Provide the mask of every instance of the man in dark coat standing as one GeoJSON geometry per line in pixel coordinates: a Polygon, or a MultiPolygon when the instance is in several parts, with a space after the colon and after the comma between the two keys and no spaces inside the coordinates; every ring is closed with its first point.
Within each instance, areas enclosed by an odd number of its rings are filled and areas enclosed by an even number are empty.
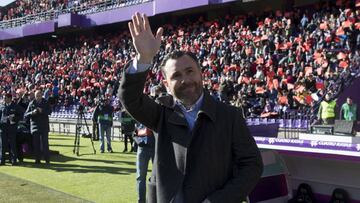
{"type": "Polygon", "coordinates": [[[119,97],[126,110],[138,121],[157,133],[156,137],[154,166],[148,187],[148,202],[169,203],[197,203],[201,202],[238,203],[245,199],[256,185],[262,173],[263,165],[260,153],[254,140],[251,136],[241,113],[235,108],[217,101],[210,96],[202,87],[202,77],[201,70],[195,55],[189,52],[175,51],[165,58],[161,67],[166,88],[173,98],[172,104],[166,105],[158,104],[143,93],[144,84],[153,58],[159,50],[163,29],[159,28],[155,37],[152,32],[147,17],[136,13],[129,24],[129,28],[131,33],[134,46],[137,52],[136,59],[128,64],[124,72],[120,86],[119,97]]]}
{"type": "Polygon", "coordinates": [[[12,100],[12,96],[9,92],[5,96],[5,100],[4,104],[0,105],[0,145],[1,143],[0,150],[0,164],[3,165],[5,164],[5,153],[9,147],[10,161],[12,165],[17,165],[17,148],[16,144],[17,134],[17,125],[22,116],[23,111],[20,106],[19,106],[12,100]]]}
{"type": "Polygon", "coordinates": [[[34,153],[35,155],[35,163],[40,164],[42,155],[45,161],[47,165],[50,163],[49,142],[48,143],[49,125],[49,116],[51,113],[51,108],[47,101],[42,97],[42,91],[38,89],[35,93],[35,99],[30,102],[24,116],[30,118],[30,131],[32,135],[34,153]]]}

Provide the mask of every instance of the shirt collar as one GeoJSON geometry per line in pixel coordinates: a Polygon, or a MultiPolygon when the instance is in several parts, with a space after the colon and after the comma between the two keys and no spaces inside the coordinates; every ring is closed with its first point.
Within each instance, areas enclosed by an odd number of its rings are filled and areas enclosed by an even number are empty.
{"type": "Polygon", "coordinates": [[[186,108],[180,101],[174,98],[176,106],[177,104],[183,112],[191,112],[195,110],[195,111],[199,111],[203,100],[204,94],[205,93],[202,93],[198,100],[191,106],[189,107],[191,108],[186,108]]]}

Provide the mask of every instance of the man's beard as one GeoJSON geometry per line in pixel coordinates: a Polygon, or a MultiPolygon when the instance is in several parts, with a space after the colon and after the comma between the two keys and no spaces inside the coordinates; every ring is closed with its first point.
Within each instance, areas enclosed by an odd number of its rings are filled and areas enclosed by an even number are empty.
{"type": "Polygon", "coordinates": [[[179,86],[174,94],[175,97],[181,102],[185,104],[194,104],[200,96],[202,92],[202,85],[195,82],[191,83],[189,83],[179,86]],[[188,90],[192,89],[191,90],[191,91],[188,90]]]}

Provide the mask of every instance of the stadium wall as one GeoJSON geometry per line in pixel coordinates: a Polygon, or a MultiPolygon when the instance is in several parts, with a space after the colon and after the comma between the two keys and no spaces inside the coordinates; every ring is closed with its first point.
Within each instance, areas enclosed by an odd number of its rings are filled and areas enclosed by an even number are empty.
{"type": "MultiPolygon", "coordinates": [[[[199,0],[195,1],[189,0],[176,1],[166,0],[154,0],[154,1],[132,6],[119,8],[117,9],[86,15],[80,15],[76,14],[70,15],[64,15],[57,19],[52,20],[45,22],[41,22],[32,24],[28,24],[21,26],[13,28],[5,29],[0,30],[0,40],[6,40],[19,38],[36,34],[50,33],[55,31],[60,24],[60,27],[64,27],[64,25],[72,27],[72,26],[85,28],[89,27],[109,24],[121,22],[125,21],[130,20],[132,14],[136,11],[143,13],[145,13],[149,16],[153,16],[158,14],[187,9],[194,8],[202,6],[210,5],[212,2],[208,0],[199,0]],[[72,20],[72,18],[77,18],[80,20],[72,20]]],[[[222,0],[218,3],[222,4],[222,0]]]]}
{"type": "Polygon", "coordinates": [[[243,3],[236,3],[236,7],[233,7],[232,10],[237,13],[259,13],[259,11],[281,10],[285,9],[286,4],[286,0],[270,1],[272,0],[264,0],[260,1],[255,1],[243,3]]]}

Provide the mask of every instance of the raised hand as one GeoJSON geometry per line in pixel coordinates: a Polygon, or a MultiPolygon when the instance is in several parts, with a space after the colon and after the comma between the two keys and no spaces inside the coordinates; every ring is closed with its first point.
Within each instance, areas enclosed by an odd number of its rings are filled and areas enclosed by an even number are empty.
{"type": "Polygon", "coordinates": [[[129,29],[132,37],[133,43],[137,53],[137,57],[138,63],[143,64],[150,64],[153,58],[159,50],[162,36],[163,32],[163,28],[158,28],[155,37],[152,32],[147,16],[144,14],[140,15],[137,11],[132,17],[132,22],[128,22],[129,29]]]}

